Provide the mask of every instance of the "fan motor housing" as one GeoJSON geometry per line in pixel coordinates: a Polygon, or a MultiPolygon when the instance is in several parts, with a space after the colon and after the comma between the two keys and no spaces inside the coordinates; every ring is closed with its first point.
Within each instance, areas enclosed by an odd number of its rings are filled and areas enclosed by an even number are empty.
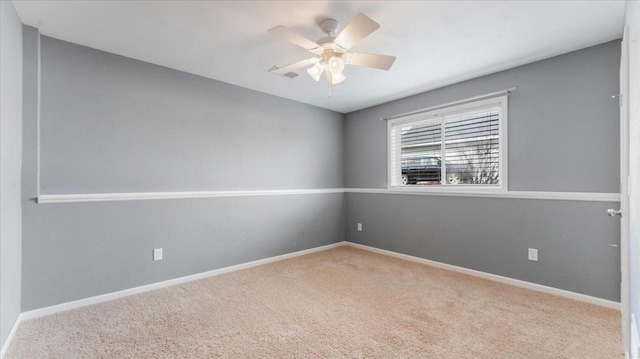
{"type": "Polygon", "coordinates": [[[340,26],[339,22],[337,20],[330,18],[321,21],[319,25],[319,26],[322,30],[324,32],[330,37],[334,37],[336,34],[340,26]]]}

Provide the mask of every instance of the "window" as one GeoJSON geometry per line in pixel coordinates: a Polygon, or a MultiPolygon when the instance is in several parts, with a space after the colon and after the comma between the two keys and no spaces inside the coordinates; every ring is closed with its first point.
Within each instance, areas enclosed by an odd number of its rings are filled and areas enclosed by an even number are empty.
{"type": "Polygon", "coordinates": [[[444,191],[449,190],[473,191],[478,190],[506,190],[506,158],[507,96],[485,100],[396,118],[388,121],[389,147],[389,187],[397,189],[412,189],[444,191]]]}

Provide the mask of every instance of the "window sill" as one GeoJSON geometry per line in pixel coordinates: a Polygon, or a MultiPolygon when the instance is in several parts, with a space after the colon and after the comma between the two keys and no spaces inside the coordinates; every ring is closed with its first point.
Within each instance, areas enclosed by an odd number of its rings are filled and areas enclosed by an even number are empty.
{"type": "Polygon", "coordinates": [[[444,186],[390,186],[386,189],[393,192],[411,193],[442,194],[464,194],[468,195],[479,194],[486,194],[507,193],[506,185],[496,186],[466,186],[462,185],[450,186],[444,186]]]}

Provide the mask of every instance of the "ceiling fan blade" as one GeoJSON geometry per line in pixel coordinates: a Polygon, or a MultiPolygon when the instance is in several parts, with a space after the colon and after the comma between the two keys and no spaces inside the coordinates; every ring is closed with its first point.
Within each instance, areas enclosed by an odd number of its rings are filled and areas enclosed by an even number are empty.
{"type": "Polygon", "coordinates": [[[267,31],[270,33],[280,37],[285,40],[313,52],[313,50],[318,48],[319,46],[317,43],[289,29],[283,26],[277,26],[267,31]]]}
{"type": "Polygon", "coordinates": [[[353,19],[340,33],[335,39],[334,42],[345,49],[349,49],[355,45],[370,34],[378,29],[380,25],[362,13],[358,13],[353,19]]]}
{"type": "Polygon", "coordinates": [[[393,64],[396,58],[395,56],[391,56],[375,54],[359,53],[347,53],[343,56],[345,63],[353,65],[362,66],[384,70],[389,70],[393,64]]]}
{"type": "Polygon", "coordinates": [[[276,74],[283,75],[289,72],[316,64],[320,59],[317,57],[312,57],[307,59],[303,60],[281,67],[274,66],[268,71],[276,74]]]}

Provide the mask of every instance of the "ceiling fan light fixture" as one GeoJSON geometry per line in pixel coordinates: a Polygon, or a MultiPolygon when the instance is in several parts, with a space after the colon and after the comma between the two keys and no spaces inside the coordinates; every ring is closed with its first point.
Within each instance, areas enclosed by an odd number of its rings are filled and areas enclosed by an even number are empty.
{"type": "Polygon", "coordinates": [[[343,71],[345,67],[345,63],[343,59],[339,57],[334,56],[329,59],[328,64],[329,70],[334,74],[342,74],[343,71]]]}
{"type": "Polygon", "coordinates": [[[343,82],[346,78],[343,73],[337,73],[339,74],[334,74],[332,77],[332,85],[337,85],[343,82]]]}
{"type": "Polygon", "coordinates": [[[339,73],[334,73],[327,69],[326,74],[327,78],[330,86],[335,86],[343,82],[346,78],[343,73],[337,72],[339,73]]]}
{"type": "Polygon", "coordinates": [[[319,80],[321,76],[324,71],[324,65],[321,63],[316,63],[316,64],[307,70],[308,74],[316,81],[320,81],[319,80]]]}

